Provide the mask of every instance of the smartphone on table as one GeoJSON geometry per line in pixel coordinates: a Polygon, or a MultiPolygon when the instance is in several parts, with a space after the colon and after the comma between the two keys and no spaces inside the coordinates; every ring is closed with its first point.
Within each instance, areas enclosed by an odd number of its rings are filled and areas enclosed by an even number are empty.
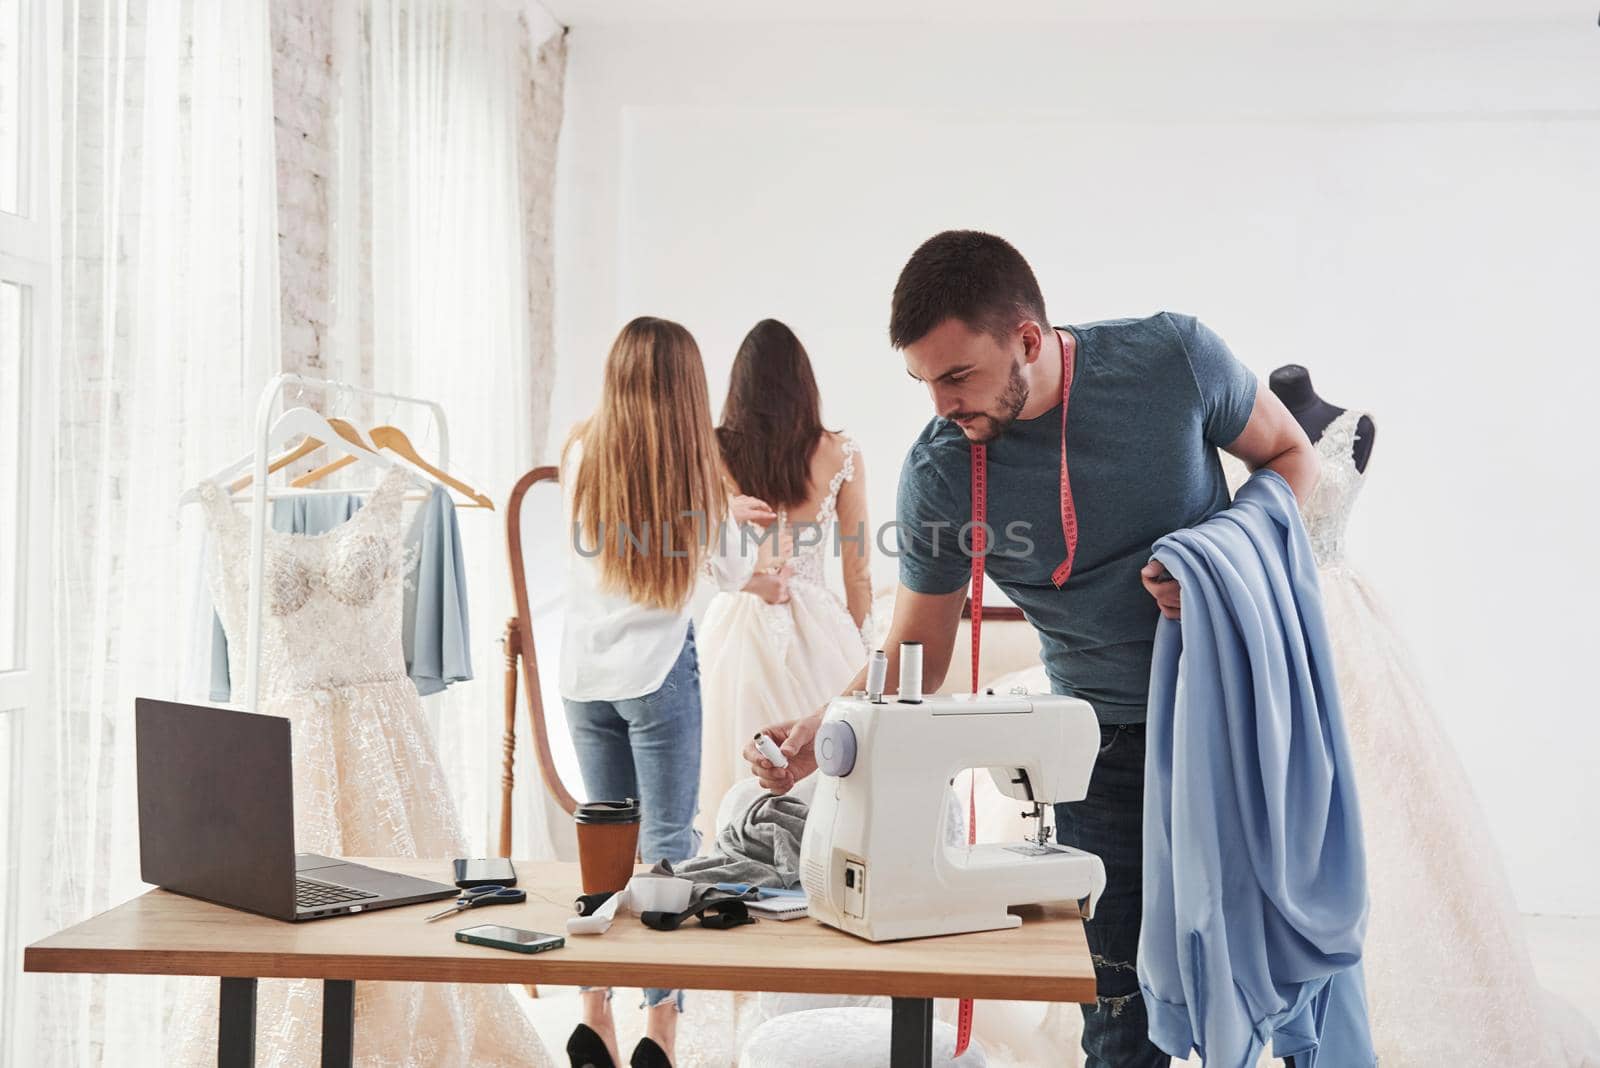
{"type": "Polygon", "coordinates": [[[466,889],[487,885],[516,886],[517,877],[511,860],[502,858],[474,858],[470,859],[457,859],[453,862],[455,883],[459,888],[466,889]]]}
{"type": "Polygon", "coordinates": [[[483,924],[456,931],[455,938],[460,942],[504,949],[527,954],[537,953],[564,947],[565,941],[563,936],[525,930],[501,925],[483,924]]]}

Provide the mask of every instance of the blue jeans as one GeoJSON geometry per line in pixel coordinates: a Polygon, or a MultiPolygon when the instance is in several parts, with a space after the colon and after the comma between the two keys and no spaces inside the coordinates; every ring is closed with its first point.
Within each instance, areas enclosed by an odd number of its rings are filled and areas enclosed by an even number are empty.
{"type": "MultiPolygon", "coordinates": [[[[1148,1039],[1148,1017],[1137,977],[1136,964],[1142,913],[1142,867],[1143,791],[1146,745],[1145,724],[1101,725],[1101,746],[1084,800],[1056,805],[1057,841],[1098,855],[1104,863],[1107,881],[1093,918],[1085,922],[1085,932],[1096,973],[1097,999],[1093,1006],[1083,1005],[1085,1068],[1169,1068],[1172,1058],[1148,1039]]],[[[1287,1068],[1294,1068],[1294,1060],[1286,1059],[1287,1068]]]]}
{"type": "Polygon", "coordinates": [[[1101,725],[1101,746],[1084,800],[1055,805],[1058,842],[1099,855],[1106,870],[1106,886],[1092,919],[1085,922],[1085,932],[1096,974],[1097,998],[1093,1005],[1083,1005],[1085,1068],[1168,1068],[1172,1058],[1149,1040],[1146,1010],[1137,980],[1136,962],[1142,911],[1142,852],[1145,725],[1101,725]]]}
{"type": "MultiPolygon", "coordinates": [[[[639,858],[650,865],[664,859],[676,862],[696,855],[700,837],[692,826],[698,807],[702,719],[698,657],[691,623],[680,654],[659,689],[645,696],[615,701],[564,701],[567,721],[589,800],[621,800],[632,796],[640,801],[639,858]]],[[[649,1007],[664,1001],[672,991],[647,988],[644,1002],[649,1007]]]]}

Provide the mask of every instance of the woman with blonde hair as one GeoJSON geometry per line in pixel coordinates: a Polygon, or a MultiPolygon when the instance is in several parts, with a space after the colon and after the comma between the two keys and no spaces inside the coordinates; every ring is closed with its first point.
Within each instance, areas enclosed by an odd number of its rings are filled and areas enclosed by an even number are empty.
{"type": "MultiPolygon", "coordinates": [[[[600,405],[592,416],[573,430],[562,456],[562,477],[572,548],[560,666],[560,692],[589,800],[639,799],[641,814],[639,850],[643,862],[678,861],[696,854],[699,840],[693,826],[697,808],[701,737],[700,676],[689,605],[698,577],[705,572],[724,590],[740,590],[753,578],[755,537],[747,536],[741,524],[768,525],[776,516],[761,500],[728,494],[724,489],[701,355],[691,334],[678,323],[643,316],[624,326],[606,360],[600,405]]],[[[567,1045],[572,1064],[609,1068],[618,1056],[607,990],[583,991],[583,1021],[567,1045]]],[[[646,990],[647,1030],[630,1058],[633,1066],[668,1066],[674,1050],[681,993],[646,990]]],[[[751,589],[769,589],[759,578],[751,589]]]]}

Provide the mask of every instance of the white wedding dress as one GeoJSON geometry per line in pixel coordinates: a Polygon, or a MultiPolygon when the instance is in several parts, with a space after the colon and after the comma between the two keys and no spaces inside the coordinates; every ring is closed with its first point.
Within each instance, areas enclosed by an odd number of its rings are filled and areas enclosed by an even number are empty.
{"type": "Polygon", "coordinates": [[[1345,528],[1366,476],[1354,466],[1354,443],[1362,412],[1349,409],[1327,426],[1316,444],[1322,467],[1321,480],[1301,509],[1316,558],[1360,800],[1367,852],[1370,912],[1363,962],[1375,1048],[1385,1066],[1558,1066],[1600,1064],[1587,1023],[1540,988],[1502,861],[1484,831],[1486,821],[1462,766],[1431,707],[1407,645],[1382,600],[1345,556],[1345,528]]]}
{"type": "MultiPolygon", "coordinates": [[[[335,529],[319,535],[267,533],[259,711],[291,720],[297,851],[335,856],[452,858],[466,855],[466,843],[413,682],[406,676],[401,637],[402,598],[410,561],[403,546],[402,509],[406,474],[400,468],[387,473],[365,507],[335,529]]],[[[546,1065],[553,1063],[507,987],[491,985],[428,983],[357,982],[355,1011],[356,1063],[369,1066],[546,1065]]],[[[207,483],[200,489],[215,550],[209,576],[212,596],[228,636],[232,678],[244,678],[251,520],[217,486],[207,483]]],[[[257,1064],[289,1066],[316,1064],[320,1057],[321,983],[307,980],[262,980],[258,992],[257,1064]]],[[[183,998],[174,1027],[177,1064],[215,1063],[215,981],[183,998]]]]}
{"type": "MultiPolygon", "coordinates": [[[[789,603],[770,605],[752,593],[721,592],[711,601],[695,634],[701,660],[703,736],[699,829],[710,842],[718,805],[732,784],[749,776],[749,770],[740,753],[744,744],[760,729],[810,713],[840,693],[866,662],[865,641],[841,598],[826,585],[825,561],[833,551],[839,489],[854,478],[857,444],[845,438],[841,466],[833,476],[814,520],[823,536],[795,551],[789,603]]],[[[788,545],[789,516],[779,510],[779,543],[788,545]]]]}

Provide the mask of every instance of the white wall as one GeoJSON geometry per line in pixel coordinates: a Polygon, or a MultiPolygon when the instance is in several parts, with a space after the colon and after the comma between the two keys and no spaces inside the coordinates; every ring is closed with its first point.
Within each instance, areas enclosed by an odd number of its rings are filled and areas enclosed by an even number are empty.
{"type": "MultiPolygon", "coordinates": [[[[866,448],[874,521],[891,518],[898,463],[929,409],[884,337],[895,273],[918,242],[942,228],[975,226],[1008,236],[1032,262],[1056,321],[1082,321],[1172,308],[1201,315],[1261,374],[1290,360],[1311,366],[1324,397],[1372,411],[1380,427],[1371,480],[1352,527],[1352,551],[1390,603],[1415,647],[1442,719],[1487,808],[1486,843],[1502,848],[1523,910],[1600,913],[1600,854],[1594,851],[1600,718],[1589,672],[1598,638],[1590,405],[1600,384],[1594,310],[1600,287],[1600,36],[1589,14],[1565,24],[1213,24],[581,26],[572,32],[557,208],[557,434],[594,404],[606,347],[623,321],[644,312],[682,320],[701,341],[718,406],[736,342],[755,319],[773,315],[794,325],[816,362],[828,423],[850,429],[866,448]]],[[[893,564],[879,560],[878,581],[893,582],[893,564]]]]}

